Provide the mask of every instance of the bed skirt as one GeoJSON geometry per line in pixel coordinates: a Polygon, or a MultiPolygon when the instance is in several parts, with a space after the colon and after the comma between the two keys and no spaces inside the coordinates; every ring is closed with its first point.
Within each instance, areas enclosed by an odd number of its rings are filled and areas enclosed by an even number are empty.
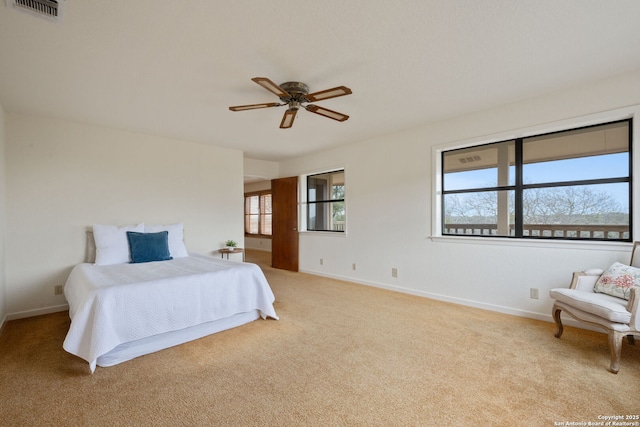
{"type": "Polygon", "coordinates": [[[121,344],[108,353],[97,358],[97,365],[103,367],[111,366],[145,355],[201,338],[222,331],[237,327],[256,320],[260,317],[260,310],[253,310],[245,313],[239,313],[229,317],[214,321],[201,324],[180,330],[165,333],[148,337],[138,340],[121,344]]]}

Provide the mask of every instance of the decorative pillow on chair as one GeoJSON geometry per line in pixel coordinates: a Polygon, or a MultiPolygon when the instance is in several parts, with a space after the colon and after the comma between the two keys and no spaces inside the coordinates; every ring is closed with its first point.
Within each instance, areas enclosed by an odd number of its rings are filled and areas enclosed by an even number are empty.
{"type": "Polygon", "coordinates": [[[162,261],[171,260],[168,243],[168,231],[161,231],[163,232],[153,233],[127,232],[127,237],[129,244],[132,263],[142,263],[156,261],[162,261]]]}
{"type": "Polygon", "coordinates": [[[100,265],[122,264],[130,262],[129,246],[126,234],[127,231],[144,232],[144,224],[122,226],[108,225],[102,225],[96,224],[92,226],[96,249],[95,264],[100,265]]]}
{"type": "Polygon", "coordinates": [[[637,268],[621,264],[616,262],[600,276],[594,287],[594,292],[607,294],[616,297],[629,300],[631,287],[640,286],[640,268],[637,268]]]}

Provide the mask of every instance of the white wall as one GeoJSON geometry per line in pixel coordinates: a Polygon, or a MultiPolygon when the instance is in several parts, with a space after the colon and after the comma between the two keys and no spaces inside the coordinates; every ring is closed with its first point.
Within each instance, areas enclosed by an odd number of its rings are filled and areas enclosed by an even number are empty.
{"type": "Polygon", "coordinates": [[[248,158],[244,158],[243,165],[244,163],[244,177],[252,180],[250,181],[269,181],[272,179],[279,177],[279,163],[277,162],[248,158]]]}
{"type": "Polygon", "coordinates": [[[631,244],[580,244],[566,245],[550,243],[502,242],[485,239],[432,239],[433,147],[470,139],[482,141],[496,134],[517,134],[520,130],[640,103],[640,72],[585,87],[577,88],[413,129],[281,163],[280,176],[297,175],[344,165],[346,170],[347,235],[302,233],[300,237],[300,271],[330,276],[444,300],[525,316],[550,320],[551,301],[547,294],[550,288],[568,286],[572,272],[591,267],[607,268],[614,260],[628,261],[631,244]],[[529,299],[529,288],[539,288],[540,300],[529,299]],[[391,277],[392,268],[398,268],[398,278],[391,277]]]}
{"type": "Polygon", "coordinates": [[[5,137],[4,110],[0,104],[0,329],[2,328],[7,314],[6,299],[6,275],[5,252],[6,228],[6,193],[5,154],[5,137]]]}
{"type": "Polygon", "coordinates": [[[218,148],[199,144],[94,126],[6,112],[7,231],[6,242],[6,299],[9,319],[66,309],[66,302],[63,295],[54,296],[53,286],[64,283],[73,265],[84,261],[85,231],[94,223],[111,224],[129,224],[133,223],[162,224],[184,222],[187,249],[192,252],[209,253],[221,247],[226,239],[243,240],[243,156],[241,151],[218,148]]]}

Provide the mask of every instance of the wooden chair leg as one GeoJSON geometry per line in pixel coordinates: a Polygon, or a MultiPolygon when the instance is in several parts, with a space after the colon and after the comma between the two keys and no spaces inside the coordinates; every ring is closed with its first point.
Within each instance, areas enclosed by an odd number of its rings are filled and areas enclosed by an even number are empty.
{"type": "Polygon", "coordinates": [[[563,327],[561,319],[561,309],[558,307],[554,305],[552,310],[552,314],[555,322],[557,326],[557,332],[553,335],[557,338],[560,338],[563,333],[563,327]]]}
{"type": "Polygon", "coordinates": [[[622,341],[625,335],[613,331],[609,333],[609,343],[611,355],[610,372],[617,374],[619,370],[620,366],[620,358],[622,343],[622,341]]]}

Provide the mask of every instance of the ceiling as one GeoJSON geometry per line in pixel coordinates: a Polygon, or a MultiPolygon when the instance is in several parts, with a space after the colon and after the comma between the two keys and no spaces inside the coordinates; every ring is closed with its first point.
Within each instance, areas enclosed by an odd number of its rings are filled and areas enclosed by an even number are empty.
{"type": "Polygon", "coordinates": [[[562,0],[382,0],[360,1],[241,0],[230,2],[206,0],[165,1],[151,0],[122,0],[100,1],[60,0],[63,10],[61,22],[53,23],[0,4],[0,103],[5,111],[41,115],[243,150],[248,158],[279,161],[437,121],[640,70],[640,0],[562,0]],[[251,81],[251,77],[267,77],[277,83],[302,80],[313,92],[345,84],[354,94],[316,103],[351,116],[341,123],[301,110],[292,129],[278,129],[285,107],[236,112],[229,111],[228,106],[279,101],[272,94],[251,81]]]}

